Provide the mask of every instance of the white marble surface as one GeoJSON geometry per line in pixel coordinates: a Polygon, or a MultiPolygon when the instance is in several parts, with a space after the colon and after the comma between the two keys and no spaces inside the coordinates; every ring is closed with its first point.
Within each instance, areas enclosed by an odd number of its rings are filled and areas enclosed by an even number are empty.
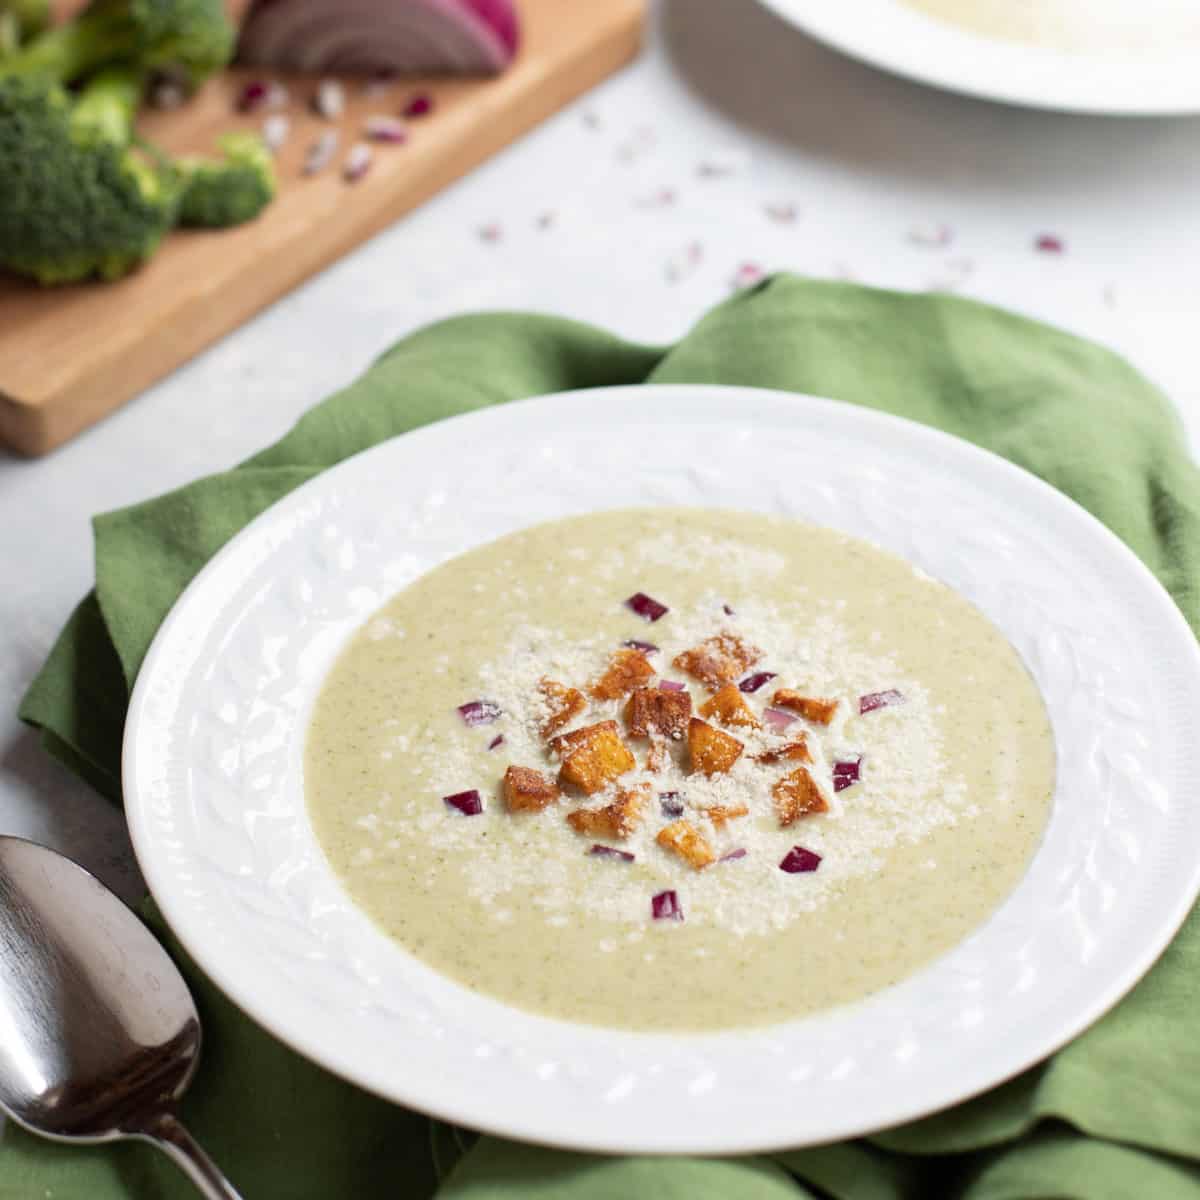
{"type": "Polygon", "coordinates": [[[1195,442],[1200,431],[1200,374],[1193,369],[1195,329],[1200,309],[1200,119],[1130,120],[1061,116],[990,105],[897,80],[828,52],[747,0],[659,0],[645,57],[633,66],[57,453],[34,463],[0,458],[0,829],[63,846],[128,893],[135,888],[118,814],[46,757],[14,717],[17,702],[75,602],[92,581],[89,515],[139,500],[241,459],[281,434],[309,405],[352,378],[395,338],[435,318],[481,308],[533,308],[599,322],[635,339],[670,340],[727,293],[740,263],[908,288],[945,287],[1019,309],[1098,339],[1125,353],[1172,395],[1195,442]],[[912,236],[944,225],[953,232],[946,246],[920,245],[912,236]],[[1046,232],[1066,242],[1062,255],[1036,253],[1033,239],[1046,232]],[[794,222],[771,219],[766,206],[796,206],[794,222]],[[733,171],[705,178],[701,166],[725,162],[733,171]],[[674,204],[657,201],[662,189],[673,189],[674,204]]]}

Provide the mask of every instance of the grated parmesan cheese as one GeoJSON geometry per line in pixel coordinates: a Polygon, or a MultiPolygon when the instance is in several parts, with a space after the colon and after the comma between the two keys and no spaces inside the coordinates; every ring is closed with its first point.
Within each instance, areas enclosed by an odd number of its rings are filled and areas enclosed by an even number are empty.
{"type": "MultiPolygon", "coordinates": [[[[520,822],[520,846],[487,856],[486,868],[469,873],[469,891],[492,910],[509,892],[531,893],[538,908],[556,925],[574,916],[643,923],[649,891],[672,887],[685,897],[688,921],[707,922],[739,935],[766,933],[828,903],[847,880],[877,873],[887,852],[972,813],[963,781],[949,776],[927,690],[874,645],[856,648],[837,620],[837,602],[778,607],[742,601],[734,617],[725,615],[721,597],[712,592],[693,608],[675,611],[651,628],[659,651],[649,657],[661,676],[686,682],[697,708],[708,693],[669,665],[677,654],[720,632],[736,633],[765,652],[753,669],[776,671],[778,678],[746,700],[759,715],[778,685],[842,701],[827,728],[797,720],[787,733],[805,730],[813,759],[810,770],[830,803],[830,811],[780,830],[771,801],[771,786],[796,764],[759,765],[752,756],[781,739],[769,730],[732,729],[746,749],[729,773],[708,778],[686,773],[686,744],[668,742],[668,766],[656,774],[638,768],[586,802],[595,808],[613,800],[617,788],[648,782],[654,795],[649,817],[620,847],[636,855],[634,865],[584,862],[590,840],[575,834],[564,817],[577,802],[570,798],[537,814],[509,815],[496,800],[499,780],[509,762],[555,772],[539,733],[552,707],[537,685],[544,676],[582,690],[603,671],[616,647],[607,639],[568,640],[550,628],[518,626],[502,655],[481,667],[477,694],[498,703],[504,715],[485,730],[458,730],[437,753],[426,789],[399,806],[395,827],[414,821],[436,849],[452,855],[478,852],[481,820],[496,826],[496,848],[506,844],[506,823],[520,822]],[[654,843],[661,824],[657,792],[679,791],[688,818],[699,824],[720,855],[740,846],[747,856],[697,872],[654,843]],[[481,817],[469,821],[446,819],[439,798],[464,787],[464,779],[492,798],[481,817]],[[778,870],[779,861],[797,843],[823,856],[820,871],[799,878],[778,870]],[[857,696],[886,687],[900,689],[907,703],[858,716],[857,696]],[[835,794],[831,780],[834,761],[863,754],[862,782],[835,794]],[[506,757],[496,756],[488,778],[479,778],[480,733],[504,732],[506,757]],[[716,828],[702,816],[705,807],[745,803],[751,814],[716,828]]],[[[625,700],[594,702],[561,732],[620,716],[625,700]]],[[[648,541],[648,553],[661,559],[677,550],[667,536],[648,541]]],[[[641,764],[646,742],[630,741],[641,764]]]]}

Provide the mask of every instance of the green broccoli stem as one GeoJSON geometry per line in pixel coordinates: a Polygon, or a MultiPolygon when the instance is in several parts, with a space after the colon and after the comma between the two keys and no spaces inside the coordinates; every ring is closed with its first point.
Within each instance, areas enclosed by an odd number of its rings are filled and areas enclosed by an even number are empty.
{"type": "Polygon", "coordinates": [[[15,14],[0,9],[0,63],[18,50],[21,42],[20,27],[15,14]]]}
{"type": "Polygon", "coordinates": [[[112,66],[95,74],[82,89],[72,111],[71,118],[72,127],[79,132],[90,132],[118,146],[127,146],[132,139],[134,122],[145,84],[145,73],[139,69],[125,66],[112,66]]]}
{"type": "Polygon", "coordinates": [[[85,12],[78,20],[42,32],[15,54],[0,62],[0,75],[41,75],[60,83],[72,82],[111,60],[125,56],[131,49],[130,26],[128,18],[123,14],[85,12]]]}

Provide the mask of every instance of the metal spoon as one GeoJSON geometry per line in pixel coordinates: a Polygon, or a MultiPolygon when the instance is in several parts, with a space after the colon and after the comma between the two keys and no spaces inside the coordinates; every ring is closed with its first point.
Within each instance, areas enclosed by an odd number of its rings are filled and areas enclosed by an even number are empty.
{"type": "Polygon", "coordinates": [[[155,938],[117,897],[85,870],[54,851],[15,837],[0,836],[0,1108],[26,1129],[55,1140],[95,1143],[135,1137],[158,1146],[179,1166],[207,1200],[239,1200],[238,1194],[177,1119],[174,1106],[189,1084],[197,1064],[201,1036],[198,1015],[182,976],[155,938]]]}

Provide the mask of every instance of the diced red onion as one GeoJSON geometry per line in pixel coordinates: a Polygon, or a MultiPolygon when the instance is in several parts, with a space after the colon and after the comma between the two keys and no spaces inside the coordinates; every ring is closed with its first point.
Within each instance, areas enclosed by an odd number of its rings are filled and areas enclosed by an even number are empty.
{"type": "Polygon", "coordinates": [[[489,743],[487,748],[490,752],[505,743],[505,739],[504,734],[501,733],[495,736],[489,743]]]}
{"type": "Polygon", "coordinates": [[[444,72],[460,74],[495,74],[507,66],[517,51],[520,35],[515,0],[371,0],[258,0],[243,26],[238,46],[241,60],[296,71],[336,74],[369,74],[387,70],[399,75],[444,72]]]}
{"type": "Polygon", "coordinates": [[[745,262],[738,266],[731,280],[730,286],[735,290],[739,290],[753,286],[761,281],[766,277],[766,273],[762,267],[755,263],[745,262]]]}
{"type": "Polygon", "coordinates": [[[839,792],[860,781],[860,768],[862,760],[862,755],[854,760],[843,760],[835,762],[832,773],[834,791],[839,792]]]}
{"type": "Polygon", "coordinates": [[[634,639],[630,639],[622,642],[623,647],[632,648],[638,650],[645,654],[655,653],[659,651],[659,647],[651,643],[634,639]]]}
{"type": "Polygon", "coordinates": [[[674,188],[663,187],[634,201],[639,208],[655,208],[669,206],[675,203],[677,199],[677,193],[674,188]]]}
{"type": "Polygon", "coordinates": [[[382,114],[377,114],[368,117],[364,125],[365,136],[372,141],[391,144],[404,144],[408,138],[408,130],[404,122],[398,118],[382,114]]]}
{"type": "Polygon", "coordinates": [[[913,226],[908,233],[908,240],[915,245],[932,248],[940,248],[948,246],[953,239],[953,231],[947,224],[921,224],[913,226]]]}
{"type": "Polygon", "coordinates": [[[686,685],[680,682],[663,679],[659,685],[659,690],[664,691],[678,692],[686,690],[686,685]]]}
{"type": "Polygon", "coordinates": [[[656,894],[652,897],[651,906],[653,919],[658,920],[666,919],[680,921],[684,920],[683,911],[676,892],[672,890],[667,890],[656,894]]]}
{"type": "Polygon", "coordinates": [[[312,100],[312,107],[317,114],[326,119],[333,120],[340,118],[344,111],[345,105],[345,97],[343,87],[337,80],[325,79],[319,83],[312,100]]]}
{"type": "Polygon", "coordinates": [[[822,861],[821,856],[796,844],[791,848],[779,865],[780,870],[790,874],[814,872],[822,861]]]}
{"type": "Polygon", "coordinates": [[[717,178],[733,174],[745,170],[750,164],[750,152],[738,147],[718,150],[710,154],[697,165],[697,174],[706,178],[717,178]]]}
{"type": "Polygon", "coordinates": [[[635,854],[600,844],[593,844],[587,852],[590,856],[610,858],[626,862],[635,862],[635,854]]]}
{"type": "Polygon", "coordinates": [[[1050,234],[1041,234],[1035,240],[1035,249],[1041,253],[1060,254],[1065,251],[1065,244],[1061,238],[1050,234]]]}
{"type": "Polygon", "coordinates": [[[330,129],[324,132],[310,146],[307,151],[302,168],[302,173],[307,176],[317,174],[328,165],[336,151],[339,139],[338,131],[330,129]]]}
{"type": "Polygon", "coordinates": [[[740,847],[732,850],[719,857],[718,862],[724,862],[736,860],[747,856],[747,849],[740,847]]]}
{"type": "Polygon", "coordinates": [[[695,271],[704,258],[704,248],[702,243],[696,240],[692,240],[683,247],[671,254],[668,258],[665,265],[665,276],[670,283],[677,283],[685,279],[695,271]]]}
{"type": "Polygon", "coordinates": [[[470,701],[456,708],[465,724],[472,727],[492,723],[502,715],[502,710],[496,702],[484,699],[470,701]]]}
{"type": "Polygon", "coordinates": [[[433,111],[434,103],[432,96],[427,93],[418,93],[411,97],[403,107],[402,114],[405,118],[411,119],[418,118],[428,115],[433,111]]]}
{"type": "Polygon", "coordinates": [[[290,132],[290,120],[285,114],[275,113],[265,119],[262,126],[262,135],[264,143],[273,154],[278,152],[286,142],[290,132]]]}
{"type": "Polygon", "coordinates": [[[362,178],[369,170],[373,160],[373,152],[368,144],[364,142],[358,142],[352,146],[343,165],[343,178],[348,182],[355,182],[362,178]]]}
{"type": "Polygon", "coordinates": [[[264,109],[273,111],[285,108],[289,101],[289,95],[285,86],[277,81],[269,81],[254,79],[246,82],[239,91],[235,101],[235,106],[239,112],[249,113],[264,109]]]}
{"type": "Polygon", "coordinates": [[[465,816],[472,816],[482,814],[483,806],[478,790],[472,789],[470,790],[443,797],[444,803],[465,816]]]}
{"type": "Polygon", "coordinates": [[[670,611],[668,607],[655,600],[644,593],[638,592],[625,601],[626,606],[638,615],[650,622],[655,622],[670,611]]]}
{"type": "Polygon", "coordinates": [[[769,681],[777,677],[777,673],[769,672],[756,672],[742,679],[738,685],[740,692],[747,694],[753,694],[769,681]]]}
{"type": "Polygon", "coordinates": [[[769,707],[764,710],[763,717],[775,731],[781,731],[785,729],[796,720],[796,715],[779,709],[769,707]]]}
{"type": "Polygon", "coordinates": [[[268,97],[268,85],[266,81],[254,79],[246,82],[240,90],[236,99],[235,106],[239,112],[248,113],[255,111],[265,105],[268,97]]]}
{"type": "Polygon", "coordinates": [[[886,707],[905,703],[905,699],[902,693],[894,689],[888,689],[883,691],[864,695],[859,698],[859,711],[861,715],[886,707]]]}
{"type": "Polygon", "coordinates": [[[680,793],[676,791],[659,792],[660,807],[662,814],[667,817],[676,818],[681,817],[685,810],[680,793]]]}

